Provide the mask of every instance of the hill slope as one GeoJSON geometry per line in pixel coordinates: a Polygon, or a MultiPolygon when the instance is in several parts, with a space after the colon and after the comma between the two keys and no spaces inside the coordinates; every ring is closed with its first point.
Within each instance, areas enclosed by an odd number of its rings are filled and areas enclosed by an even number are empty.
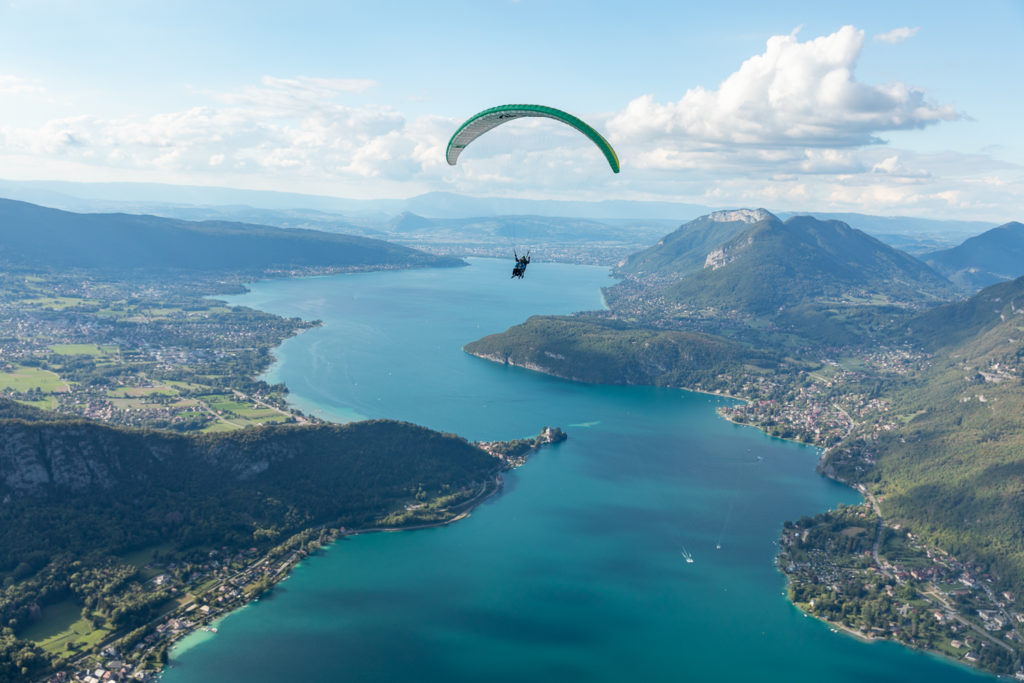
{"type": "Polygon", "coordinates": [[[527,368],[582,382],[610,384],[640,384],[660,386],[689,387],[709,386],[720,374],[776,367],[779,359],[776,354],[756,350],[727,339],[705,334],[675,330],[654,330],[633,328],[614,321],[584,316],[534,316],[502,333],[488,336],[466,345],[463,349],[468,353],[494,361],[527,368]]]}
{"type": "Polygon", "coordinates": [[[1013,320],[1024,323],[1018,316],[1024,314],[1024,277],[987,287],[968,299],[940,306],[912,317],[905,323],[908,339],[926,349],[933,350],[974,344],[991,330],[1003,330],[999,334],[1008,338],[1016,336],[1012,328],[1013,320]],[[1011,329],[1006,329],[1008,319],[1011,329]]]}
{"type": "Polygon", "coordinates": [[[964,290],[974,291],[992,284],[1024,275],[1024,224],[1017,222],[1009,222],[966,240],[958,246],[924,255],[927,263],[947,277],[964,290]]]}
{"type": "Polygon", "coordinates": [[[653,275],[684,275],[699,271],[704,266],[709,253],[759,222],[774,219],[773,215],[763,209],[739,209],[741,210],[715,212],[688,222],[650,248],[631,255],[619,268],[621,272],[638,276],[653,275]]]}
{"type": "Polygon", "coordinates": [[[32,553],[116,552],[169,539],[187,546],[208,538],[218,543],[246,542],[258,528],[292,529],[324,522],[364,525],[386,514],[420,490],[432,495],[485,480],[498,464],[494,458],[460,438],[405,423],[378,421],[338,425],[261,427],[226,434],[191,437],[160,431],[117,428],[92,422],[0,419],[0,501],[0,571],[10,568],[32,553]]]}
{"type": "Polygon", "coordinates": [[[378,240],[307,230],[289,230],[248,224],[212,221],[198,223],[143,215],[115,214],[77,214],[0,198],[0,257],[9,264],[47,268],[160,269],[263,271],[302,268],[444,266],[459,265],[461,261],[447,257],[439,257],[378,240]]]}
{"type": "Polygon", "coordinates": [[[973,560],[994,573],[1019,596],[1024,587],[1024,411],[1024,278],[990,287],[966,301],[948,304],[913,318],[908,324],[912,337],[935,351],[925,372],[904,386],[894,386],[888,394],[895,413],[892,429],[856,434],[845,447],[830,454],[823,469],[852,481],[863,481],[881,498],[884,516],[904,523],[964,561],[973,560]]]}

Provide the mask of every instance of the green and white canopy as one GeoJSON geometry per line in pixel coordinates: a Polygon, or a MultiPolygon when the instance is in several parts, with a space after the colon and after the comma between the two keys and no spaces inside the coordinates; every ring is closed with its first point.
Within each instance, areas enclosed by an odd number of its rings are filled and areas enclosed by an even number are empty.
{"type": "Polygon", "coordinates": [[[578,118],[561,110],[541,105],[523,104],[510,104],[490,108],[478,113],[462,124],[452,137],[447,148],[446,157],[448,164],[455,166],[461,151],[483,134],[502,124],[515,119],[527,117],[542,117],[558,120],[574,128],[588,137],[603,153],[614,173],[619,173],[620,168],[618,158],[613,148],[594,128],[578,118]]]}

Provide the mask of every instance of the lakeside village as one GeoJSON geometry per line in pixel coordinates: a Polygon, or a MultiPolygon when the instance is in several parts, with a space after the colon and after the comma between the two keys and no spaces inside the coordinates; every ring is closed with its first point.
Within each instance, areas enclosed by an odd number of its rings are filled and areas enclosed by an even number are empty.
{"type": "MultiPolygon", "coordinates": [[[[789,580],[788,599],[801,610],[859,639],[891,639],[915,648],[932,651],[974,667],[1024,680],[1024,613],[1015,610],[1013,593],[994,589],[995,577],[976,564],[960,561],[940,549],[927,545],[909,529],[883,519],[876,498],[864,485],[855,486],[867,501],[784,524],[776,563],[789,580]]],[[[769,434],[822,446],[827,452],[853,433],[871,442],[898,427],[901,419],[888,399],[872,396],[873,380],[881,376],[900,378],[927,368],[928,356],[902,349],[859,354],[857,370],[844,369],[840,362],[825,361],[824,368],[810,373],[799,383],[758,378],[733,389],[739,395],[754,397],[748,403],[720,408],[719,413],[736,423],[757,426],[769,434]]],[[[993,361],[976,371],[983,381],[997,384],[1016,374],[1016,369],[993,361]]]]}
{"type": "Polygon", "coordinates": [[[1024,672],[1014,667],[1019,660],[1024,632],[1024,614],[1013,609],[1014,594],[1007,592],[996,594],[992,587],[993,577],[972,564],[962,563],[942,551],[926,546],[912,533],[901,529],[899,524],[887,526],[869,504],[846,507],[785,525],[776,562],[789,579],[788,598],[801,610],[851,634],[865,639],[888,638],[912,647],[933,651],[971,665],[1024,680],[1024,672]]]}
{"type": "Polygon", "coordinates": [[[143,284],[75,278],[67,276],[16,278],[6,275],[0,290],[0,396],[64,415],[98,420],[117,426],[161,428],[182,432],[228,431],[253,425],[315,421],[285,404],[285,387],[268,385],[252,378],[273,361],[268,351],[289,336],[317,324],[224,305],[206,297],[204,292],[236,288],[211,281],[200,287],[189,282],[160,280],[143,284]]]}
{"type": "MultiPolygon", "coordinates": [[[[258,599],[287,577],[296,564],[330,544],[349,535],[371,531],[385,531],[447,524],[462,518],[480,502],[501,489],[502,479],[498,473],[493,481],[484,483],[478,490],[461,490],[437,504],[411,503],[382,520],[382,526],[359,530],[342,527],[310,529],[295,535],[262,556],[255,547],[233,552],[227,547],[211,550],[188,561],[160,560],[160,552],[153,553],[154,559],[141,567],[140,574],[148,577],[146,588],[175,600],[175,606],[157,618],[125,635],[112,634],[85,653],[64,662],[62,671],[47,678],[47,683],[117,683],[127,681],[156,681],[169,658],[169,650],[176,641],[197,629],[214,633],[218,631],[217,620],[228,613],[258,599]],[[421,517],[429,521],[422,524],[415,523],[421,517]]],[[[566,440],[567,436],[560,428],[544,427],[536,437],[509,441],[480,442],[476,445],[500,460],[502,471],[522,466],[529,455],[543,447],[566,440]]],[[[67,649],[74,649],[78,646],[71,642],[67,649]]]]}
{"type": "Polygon", "coordinates": [[[178,602],[176,608],[119,639],[115,635],[107,638],[87,653],[66,662],[61,671],[46,679],[49,683],[84,682],[157,681],[160,668],[167,663],[169,648],[174,641],[197,629],[216,632],[215,619],[256,599],[288,574],[295,564],[346,533],[345,528],[312,530],[298,534],[260,557],[255,547],[233,554],[226,548],[211,550],[193,561],[164,561],[156,558],[142,567],[140,573],[150,577],[145,584],[149,590],[165,592],[178,602]]]}

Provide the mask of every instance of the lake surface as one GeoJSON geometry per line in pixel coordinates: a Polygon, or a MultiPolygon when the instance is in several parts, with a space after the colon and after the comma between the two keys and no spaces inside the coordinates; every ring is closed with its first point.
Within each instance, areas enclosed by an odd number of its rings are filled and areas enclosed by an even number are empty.
{"type": "Polygon", "coordinates": [[[473,259],[470,268],[373,273],[263,282],[230,301],[284,315],[323,320],[324,325],[284,342],[266,379],[288,383],[295,406],[328,419],[396,418],[481,440],[534,436],[544,425],[561,426],[570,440],[539,452],[521,469],[505,474],[506,490],[451,527],[346,538],[300,566],[270,596],[222,619],[218,634],[195,633],[176,646],[164,680],[170,683],[229,681],[808,681],[968,681],[995,680],[890,643],[861,643],[804,616],[784,599],[785,578],[772,566],[782,522],[860,499],[853,491],[815,474],[816,449],[774,439],[716,417],[715,408],[728,399],[677,390],[581,385],[469,357],[461,345],[539,314],[601,308],[600,287],[611,284],[606,269],[535,262],[523,281],[510,281],[507,261],[473,259]]]}

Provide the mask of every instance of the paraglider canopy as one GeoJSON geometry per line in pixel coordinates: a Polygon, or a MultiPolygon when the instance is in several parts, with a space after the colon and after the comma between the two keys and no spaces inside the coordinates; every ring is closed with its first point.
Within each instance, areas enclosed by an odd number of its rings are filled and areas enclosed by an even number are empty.
{"type": "Polygon", "coordinates": [[[510,104],[490,108],[478,113],[462,124],[452,137],[447,147],[446,158],[449,165],[455,165],[460,154],[469,144],[485,133],[502,124],[515,119],[527,117],[542,117],[558,120],[574,128],[588,137],[602,152],[614,173],[620,173],[619,160],[614,150],[606,140],[592,127],[578,118],[561,110],[541,105],[521,104],[510,104]]]}

